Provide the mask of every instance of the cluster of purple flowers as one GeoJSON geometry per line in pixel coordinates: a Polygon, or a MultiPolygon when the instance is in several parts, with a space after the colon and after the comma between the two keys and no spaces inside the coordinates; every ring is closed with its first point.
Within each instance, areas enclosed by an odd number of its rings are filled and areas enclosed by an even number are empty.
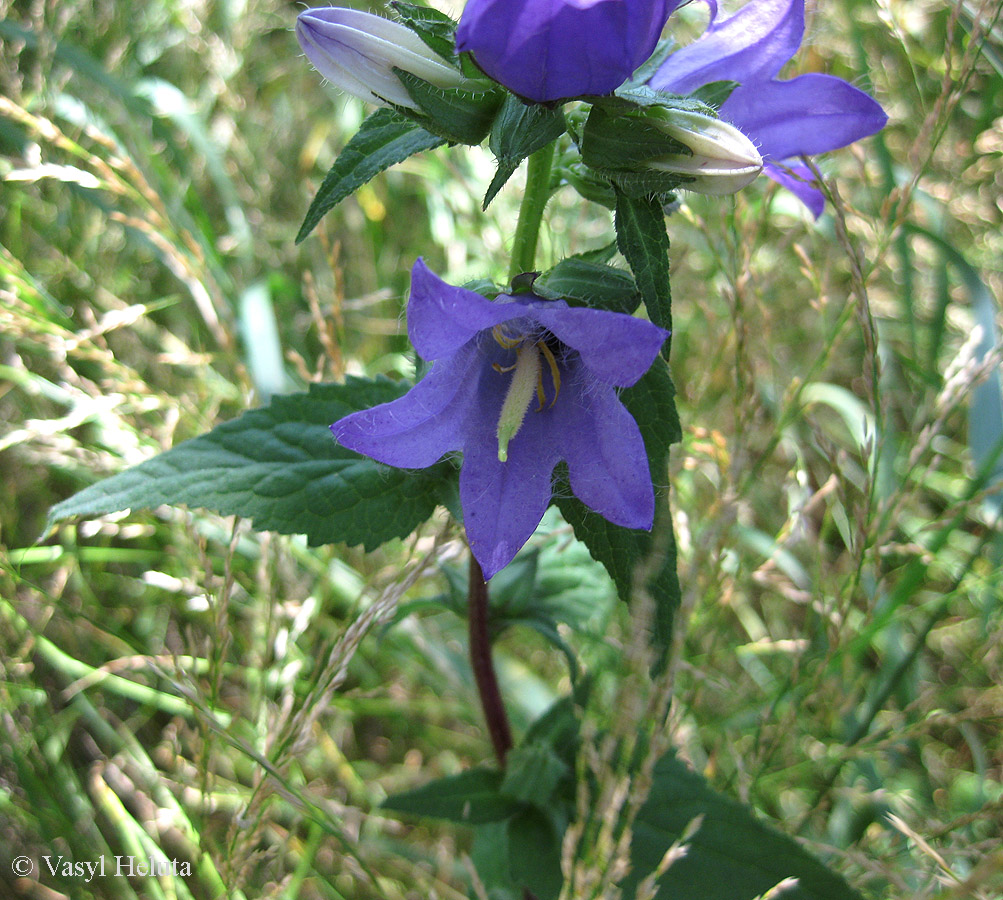
{"type": "MultiPolygon", "coordinates": [[[[651,528],[654,506],[652,482],[640,429],[618,398],[617,390],[635,384],[653,362],[668,333],[644,320],[617,313],[569,306],[528,293],[500,295],[493,300],[441,281],[419,260],[413,269],[407,331],[420,357],[433,363],[425,377],[402,399],[343,418],[331,428],[342,445],[394,467],[426,468],[450,452],[463,452],[460,493],[469,544],[488,579],[507,564],[531,536],[551,499],[553,471],[560,461],[567,463],[571,488],[581,501],[613,523],[628,528],[651,528]]],[[[709,0],[710,24],[701,38],[669,55],[647,80],[647,89],[683,96],[720,81],[737,84],[719,108],[720,126],[695,128],[679,117],[674,126],[692,151],[687,163],[711,169],[728,191],[737,189],[761,170],[795,193],[817,217],[825,202],[800,158],[840,148],[881,129],[887,118],[876,100],[841,79],[816,72],[781,81],[777,74],[799,49],[805,29],[804,0],[751,0],[730,18],[719,18],[715,0],[709,0]]],[[[572,99],[595,100],[624,86],[652,54],[668,18],[681,0],[468,0],[456,31],[455,50],[469,55],[484,74],[528,103],[555,104],[572,99]]],[[[397,76],[402,69],[443,90],[475,85],[477,74],[437,51],[402,24],[346,9],[325,8],[302,13],[296,26],[300,43],[319,71],[338,86],[367,100],[409,111],[417,107],[397,76]]]]}

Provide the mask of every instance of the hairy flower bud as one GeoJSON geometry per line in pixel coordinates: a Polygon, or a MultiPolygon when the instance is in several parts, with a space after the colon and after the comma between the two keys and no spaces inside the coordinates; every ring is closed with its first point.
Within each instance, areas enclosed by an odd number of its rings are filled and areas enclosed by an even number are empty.
{"type": "Polygon", "coordinates": [[[439,88],[457,88],[469,82],[462,74],[437,55],[409,28],[379,16],[340,7],[309,9],[298,16],[296,27],[297,38],[310,61],[321,74],[340,89],[364,100],[382,105],[392,104],[414,110],[419,108],[394,72],[394,68],[409,72],[439,88]]]}
{"type": "Polygon", "coordinates": [[[671,154],[647,160],[646,167],[694,179],[683,184],[685,189],[712,195],[724,195],[734,193],[754,180],[762,171],[763,159],[752,141],[741,131],[725,121],[702,113],[655,108],[645,112],[660,130],[692,151],[691,155],[671,154]]]}
{"type": "Polygon", "coordinates": [[[641,94],[631,100],[620,98],[620,103],[594,105],[584,126],[581,148],[583,162],[604,177],[625,189],[647,193],[663,193],[678,188],[717,195],[733,193],[751,182],[762,170],[763,161],[753,142],[734,126],[717,118],[710,108],[684,99],[641,94]]]}

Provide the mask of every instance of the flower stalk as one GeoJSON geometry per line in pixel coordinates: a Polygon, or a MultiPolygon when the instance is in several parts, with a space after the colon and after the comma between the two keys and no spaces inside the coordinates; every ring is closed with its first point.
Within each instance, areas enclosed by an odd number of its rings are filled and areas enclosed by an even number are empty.
{"type": "Polygon", "coordinates": [[[489,601],[488,587],[481,568],[475,557],[471,553],[469,569],[468,610],[469,645],[471,663],[483,712],[496,758],[500,768],[504,769],[507,755],[513,744],[510,727],[493,664],[490,634],[489,601]]]}
{"type": "Polygon", "coordinates": [[[513,243],[509,277],[513,279],[520,274],[532,271],[534,267],[539,232],[545,207],[550,197],[553,161],[556,149],[556,142],[552,142],[531,155],[528,159],[525,191],[522,200],[513,243]]]}

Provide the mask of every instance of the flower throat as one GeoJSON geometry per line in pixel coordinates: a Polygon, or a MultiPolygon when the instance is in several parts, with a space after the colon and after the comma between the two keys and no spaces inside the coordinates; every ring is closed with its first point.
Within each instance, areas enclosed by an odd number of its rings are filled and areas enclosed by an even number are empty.
{"type": "Polygon", "coordinates": [[[508,336],[500,326],[496,326],[491,330],[495,340],[504,349],[516,349],[516,362],[511,366],[503,367],[496,363],[492,367],[499,373],[514,372],[501,409],[497,430],[499,462],[507,462],[507,446],[520,430],[534,394],[538,400],[537,412],[543,411],[546,400],[543,382],[543,359],[547,362],[551,375],[554,393],[547,408],[552,408],[560,392],[560,374],[557,361],[547,339],[549,334],[537,340],[508,336]]]}

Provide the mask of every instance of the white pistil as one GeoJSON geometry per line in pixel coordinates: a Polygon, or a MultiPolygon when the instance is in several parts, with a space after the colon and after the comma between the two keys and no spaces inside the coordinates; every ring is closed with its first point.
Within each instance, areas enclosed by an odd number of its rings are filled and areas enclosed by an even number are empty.
{"type": "Polygon", "coordinates": [[[498,459],[503,462],[507,461],[507,446],[520,429],[541,377],[541,362],[536,343],[519,346],[516,350],[516,361],[511,381],[500,414],[497,431],[498,443],[498,459]]]}

